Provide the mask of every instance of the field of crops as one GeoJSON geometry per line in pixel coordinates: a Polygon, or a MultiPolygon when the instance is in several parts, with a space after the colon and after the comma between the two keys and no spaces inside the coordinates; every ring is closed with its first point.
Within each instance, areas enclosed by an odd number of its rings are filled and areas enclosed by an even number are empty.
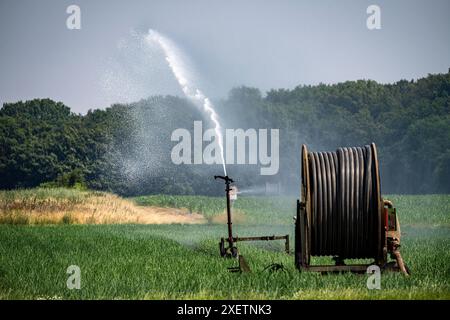
{"type": "Polygon", "coordinates": [[[0,224],[27,225],[74,224],[159,224],[182,223],[186,224],[207,222],[202,215],[190,213],[187,209],[175,209],[166,207],[140,206],[130,199],[125,199],[110,193],[97,191],[60,188],[35,188],[37,189],[13,190],[6,190],[0,191],[0,224]]]}
{"type": "MultiPolygon", "coordinates": [[[[344,274],[322,275],[314,273],[300,273],[294,268],[293,255],[283,254],[283,244],[278,242],[240,243],[240,251],[246,258],[252,270],[249,274],[230,273],[226,268],[237,265],[236,260],[219,258],[217,240],[226,234],[226,225],[216,218],[223,215],[225,203],[223,198],[179,196],[150,196],[131,199],[141,205],[186,208],[190,211],[203,214],[209,223],[198,225],[138,225],[134,224],[118,225],[0,225],[0,299],[77,299],[170,299],[188,298],[199,299],[385,299],[450,299],[450,195],[432,195],[427,196],[390,196],[398,209],[402,226],[402,254],[413,274],[408,279],[400,274],[384,273],[381,279],[381,290],[368,290],[366,286],[367,275],[344,274]],[[69,265],[78,265],[81,270],[81,290],[69,290],[66,285],[67,277],[66,270],[69,265]],[[272,273],[264,268],[274,263],[283,264],[284,270],[272,273]]],[[[241,197],[233,204],[239,218],[235,225],[236,234],[240,236],[282,234],[290,234],[293,248],[293,229],[292,218],[295,213],[295,199],[285,197],[263,198],[249,198],[241,197]]]]}

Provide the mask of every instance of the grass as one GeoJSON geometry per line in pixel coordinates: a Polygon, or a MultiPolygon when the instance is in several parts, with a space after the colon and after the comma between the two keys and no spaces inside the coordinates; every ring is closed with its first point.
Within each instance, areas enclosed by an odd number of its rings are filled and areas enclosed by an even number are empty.
{"type": "MultiPolygon", "coordinates": [[[[236,201],[233,205],[233,211],[238,212],[241,217],[248,224],[259,224],[263,223],[279,225],[292,224],[292,219],[295,214],[296,200],[290,197],[239,197],[239,201],[236,201]]],[[[190,211],[200,213],[209,220],[213,219],[219,215],[225,215],[225,201],[224,197],[188,196],[156,195],[144,196],[133,198],[136,203],[143,206],[156,206],[178,208],[186,208],[190,211]]]]}
{"type": "MultiPolygon", "coordinates": [[[[235,260],[219,258],[217,240],[226,234],[226,225],[214,222],[214,218],[223,214],[224,198],[169,196],[150,196],[131,199],[142,205],[185,208],[205,215],[210,223],[199,225],[144,225],[140,224],[110,225],[0,225],[0,299],[196,299],[450,299],[450,233],[448,218],[450,214],[449,200],[448,196],[390,196],[398,209],[404,235],[402,239],[402,254],[412,272],[412,276],[407,278],[397,273],[383,273],[381,281],[382,290],[368,290],[366,286],[367,276],[351,274],[328,275],[324,276],[316,273],[300,273],[294,267],[293,256],[282,253],[283,242],[240,243],[240,251],[246,258],[252,270],[250,274],[229,273],[226,268],[237,265],[235,260]],[[69,265],[78,265],[81,269],[81,290],[68,290],[66,286],[67,275],[66,270],[69,265]],[[282,263],[286,270],[275,273],[264,271],[265,267],[273,263],[282,263]]],[[[248,198],[240,197],[233,207],[241,213],[242,221],[234,226],[238,235],[288,234],[293,235],[292,217],[295,211],[295,198],[248,198]]]]}
{"type": "Polygon", "coordinates": [[[385,197],[393,201],[399,213],[402,224],[410,224],[426,226],[445,226],[450,227],[450,195],[416,195],[412,196],[408,195],[393,195],[385,197]]]}

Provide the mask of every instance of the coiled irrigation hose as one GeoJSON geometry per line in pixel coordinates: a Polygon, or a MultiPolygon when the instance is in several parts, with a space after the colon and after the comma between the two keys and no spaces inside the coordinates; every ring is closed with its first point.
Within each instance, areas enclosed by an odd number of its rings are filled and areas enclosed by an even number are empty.
{"type": "Polygon", "coordinates": [[[308,152],[308,158],[311,209],[310,218],[310,253],[314,256],[337,256],[342,259],[349,258],[376,258],[380,256],[384,244],[381,232],[380,205],[381,198],[380,193],[378,167],[375,144],[362,147],[340,148],[335,152],[308,152]]]}

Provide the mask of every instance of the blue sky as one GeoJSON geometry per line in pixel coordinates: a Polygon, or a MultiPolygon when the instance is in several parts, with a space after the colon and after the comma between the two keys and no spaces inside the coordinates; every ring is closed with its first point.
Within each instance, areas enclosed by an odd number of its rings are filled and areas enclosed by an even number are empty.
{"type": "Polygon", "coordinates": [[[264,91],[274,88],[292,88],[301,84],[334,83],[348,80],[371,79],[384,83],[423,77],[430,73],[446,73],[450,65],[450,18],[450,1],[401,0],[381,1],[350,0],[338,1],[236,1],[232,0],[154,1],[130,1],[0,0],[0,103],[43,97],[48,97],[65,103],[75,111],[83,113],[92,108],[104,108],[115,102],[125,102],[155,94],[179,94],[169,71],[162,66],[164,62],[156,56],[143,52],[134,44],[133,33],[143,33],[152,28],[171,38],[191,61],[205,93],[214,98],[224,98],[233,86],[244,85],[257,87],[264,91]],[[67,30],[66,25],[66,8],[73,3],[81,8],[81,30],[67,30]],[[366,26],[367,6],[375,4],[381,8],[381,30],[368,30],[366,26]],[[115,76],[122,79],[111,88],[123,87],[130,95],[118,95],[105,89],[105,78],[116,81],[115,76]],[[122,78],[123,71],[135,79],[122,78]]]}

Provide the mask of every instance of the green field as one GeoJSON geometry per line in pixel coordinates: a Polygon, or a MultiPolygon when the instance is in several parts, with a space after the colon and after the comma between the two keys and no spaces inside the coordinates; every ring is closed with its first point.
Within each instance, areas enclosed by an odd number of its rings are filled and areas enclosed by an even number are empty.
{"type": "MultiPolygon", "coordinates": [[[[152,196],[135,198],[136,204],[185,208],[203,214],[210,222],[202,225],[76,225],[68,224],[46,225],[0,225],[0,299],[7,299],[270,299],[450,299],[450,195],[432,195],[427,196],[390,196],[398,210],[402,227],[402,254],[412,273],[410,278],[397,273],[383,273],[381,280],[381,290],[370,290],[366,288],[367,275],[343,274],[322,275],[315,273],[300,273],[295,269],[293,255],[283,254],[283,244],[279,242],[264,242],[239,244],[240,250],[250,264],[252,273],[229,273],[226,268],[237,265],[236,260],[219,258],[218,239],[226,234],[226,225],[213,219],[224,212],[224,198],[216,198],[193,196],[152,196]],[[71,264],[81,267],[81,290],[69,290],[66,286],[67,275],[66,270],[71,264]],[[273,263],[283,264],[285,270],[273,273],[263,269],[273,263]]],[[[250,198],[240,197],[233,207],[239,218],[235,225],[235,232],[239,236],[283,234],[290,234],[293,248],[293,217],[295,213],[295,198],[282,197],[268,198],[250,198]]]]}

